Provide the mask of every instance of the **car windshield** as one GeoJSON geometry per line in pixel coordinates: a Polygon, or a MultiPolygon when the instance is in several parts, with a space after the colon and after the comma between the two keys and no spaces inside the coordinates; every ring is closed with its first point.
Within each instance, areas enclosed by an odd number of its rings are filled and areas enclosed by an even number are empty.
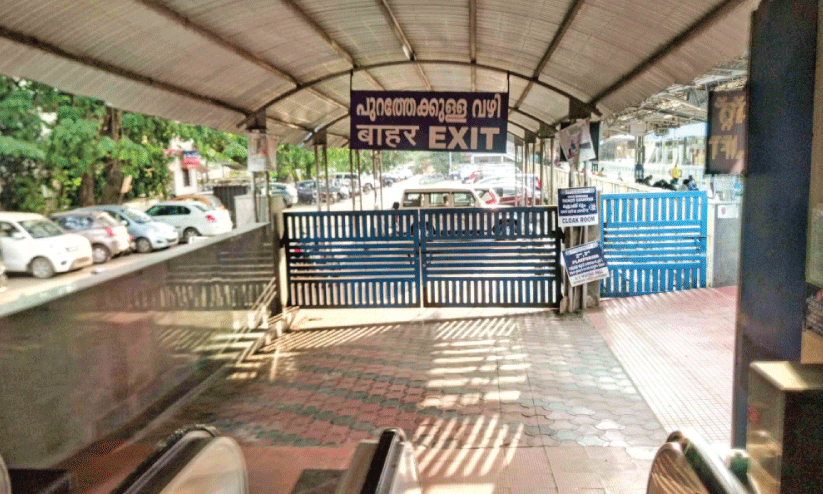
{"type": "Polygon", "coordinates": [[[64,233],[57,225],[50,221],[43,219],[39,219],[35,220],[20,221],[20,226],[22,227],[35,239],[51,237],[60,235],[64,233]]]}
{"type": "Polygon", "coordinates": [[[208,211],[215,208],[211,208],[202,203],[196,202],[189,202],[191,203],[187,203],[187,205],[194,207],[194,208],[204,212],[208,211]]]}
{"type": "Polygon", "coordinates": [[[145,223],[153,221],[150,216],[140,211],[133,209],[125,209],[120,212],[129,219],[137,223],[145,223]]]}

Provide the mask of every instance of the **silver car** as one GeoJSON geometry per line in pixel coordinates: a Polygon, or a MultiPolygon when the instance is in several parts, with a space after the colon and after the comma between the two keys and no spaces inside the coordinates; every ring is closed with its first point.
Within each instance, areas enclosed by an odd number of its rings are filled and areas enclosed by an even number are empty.
{"type": "Polygon", "coordinates": [[[90,210],[105,211],[126,226],[130,235],[133,237],[136,251],[140,253],[149,253],[155,250],[166,248],[179,243],[179,235],[174,227],[165,223],[155,221],[143,212],[126,206],[118,205],[101,205],[84,208],[81,210],[90,210]]]}
{"type": "Polygon", "coordinates": [[[83,211],[76,210],[72,211],[52,214],[48,217],[68,232],[78,234],[87,238],[92,245],[92,259],[95,264],[103,263],[115,256],[130,252],[130,236],[125,226],[118,222],[106,212],[100,211],[83,211]]]}

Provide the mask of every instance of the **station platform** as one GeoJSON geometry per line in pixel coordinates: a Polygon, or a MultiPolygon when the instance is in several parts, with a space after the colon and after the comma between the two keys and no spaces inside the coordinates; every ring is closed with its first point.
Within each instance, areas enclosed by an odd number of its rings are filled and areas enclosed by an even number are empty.
{"type": "Polygon", "coordinates": [[[598,308],[581,315],[559,316],[552,311],[485,309],[323,310],[302,312],[292,331],[209,381],[195,396],[168,411],[126,443],[110,445],[71,460],[66,466],[76,472],[82,492],[106,493],[163,439],[179,427],[197,423],[212,425],[241,443],[249,469],[251,493],[331,494],[357,443],[387,426],[401,427],[414,443],[424,494],[643,493],[653,455],[672,429],[692,429],[723,449],[729,444],[736,288],[697,290],[603,301],[598,308]]]}

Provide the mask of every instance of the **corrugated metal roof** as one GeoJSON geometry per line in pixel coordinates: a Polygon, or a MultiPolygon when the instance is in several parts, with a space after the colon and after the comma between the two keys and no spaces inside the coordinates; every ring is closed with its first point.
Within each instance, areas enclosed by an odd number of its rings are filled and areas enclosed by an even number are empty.
{"type": "MultiPolygon", "coordinates": [[[[473,69],[478,91],[500,91],[510,87],[511,106],[526,92],[518,112],[511,112],[513,123],[536,131],[540,121],[553,124],[568,113],[568,99],[560,93],[522,79],[538,75],[539,80],[586,103],[594,101],[604,114],[620,111],[673,84],[691,80],[714,65],[730,60],[746,52],[750,14],[758,0],[303,0],[5,0],[0,7],[0,73],[38,80],[66,91],[99,97],[121,108],[237,132],[244,118],[285,92],[335,73],[340,75],[300,91],[266,108],[271,130],[288,142],[299,143],[313,130],[340,117],[348,103],[349,69],[357,69],[350,82],[355,89],[423,90],[429,82],[434,90],[471,90],[473,69]],[[569,16],[564,34],[538,72],[555,35],[569,16]],[[498,69],[490,70],[468,66],[474,39],[477,63],[498,69]],[[416,60],[442,63],[409,64],[412,53],[416,60]],[[476,33],[470,30],[472,13],[476,19],[476,33]],[[684,43],[672,47],[672,41],[685,37],[684,43]],[[370,66],[398,62],[405,65],[370,66]]],[[[345,119],[330,128],[329,143],[343,144],[349,131],[345,119]]]]}

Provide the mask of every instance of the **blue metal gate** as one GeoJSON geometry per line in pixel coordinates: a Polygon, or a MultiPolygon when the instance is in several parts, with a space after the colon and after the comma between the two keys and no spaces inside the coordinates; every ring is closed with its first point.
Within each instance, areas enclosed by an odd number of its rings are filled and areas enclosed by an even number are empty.
{"type": "Polygon", "coordinates": [[[471,307],[476,306],[559,307],[561,295],[560,248],[556,208],[526,207],[513,207],[502,209],[442,209],[420,210],[420,223],[423,227],[421,241],[423,305],[427,307],[471,307]]]}
{"type": "Polygon", "coordinates": [[[609,267],[610,277],[601,281],[601,296],[620,297],[706,287],[707,216],[707,195],[703,192],[667,192],[662,193],[601,195],[601,235],[605,256],[609,267]]]}
{"type": "Polygon", "coordinates": [[[347,212],[321,212],[285,213],[285,243],[289,297],[289,305],[320,308],[341,307],[418,307],[420,303],[418,215],[416,211],[351,211],[347,212]]]}
{"type": "Polygon", "coordinates": [[[561,298],[560,247],[556,208],[517,207],[497,210],[485,209],[452,209],[360,212],[326,212],[284,213],[289,304],[310,307],[444,307],[500,306],[558,307],[561,298]]]}

